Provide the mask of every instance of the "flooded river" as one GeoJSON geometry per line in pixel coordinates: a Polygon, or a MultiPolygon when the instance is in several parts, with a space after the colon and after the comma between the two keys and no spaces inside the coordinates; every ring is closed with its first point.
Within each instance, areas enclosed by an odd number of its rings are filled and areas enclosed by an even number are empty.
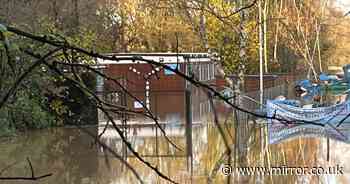
{"type": "MultiPolygon", "coordinates": [[[[128,140],[136,151],[147,161],[168,177],[180,184],[231,183],[282,183],[286,184],[305,183],[346,184],[350,182],[350,144],[343,143],[335,140],[329,140],[329,145],[327,138],[303,138],[299,137],[276,144],[268,145],[265,138],[266,132],[266,124],[251,124],[247,127],[249,132],[244,146],[235,145],[241,137],[236,135],[233,120],[225,117],[232,117],[232,112],[218,106],[221,133],[213,122],[213,118],[209,115],[212,111],[207,102],[198,104],[199,111],[193,110],[193,114],[199,117],[208,117],[203,120],[193,118],[193,125],[189,128],[175,120],[184,115],[174,114],[172,110],[173,106],[159,104],[160,109],[164,111],[164,121],[173,122],[164,127],[166,134],[181,150],[174,148],[161,134],[159,129],[152,125],[142,126],[130,125],[125,131],[128,140]],[[278,168],[278,172],[272,175],[253,174],[249,176],[240,175],[232,171],[229,176],[225,176],[222,165],[239,163],[244,156],[245,166],[258,167],[263,165],[267,168],[278,168]],[[299,172],[299,168],[311,169],[315,167],[318,171],[331,169],[332,174],[305,174],[299,172]],[[225,141],[233,151],[232,158],[228,159],[226,150],[225,141]],[[236,156],[240,150],[245,148],[243,157],[236,156]],[[282,169],[291,171],[294,167],[293,173],[285,173],[282,169]],[[327,144],[330,148],[328,153],[327,144]]],[[[30,131],[11,138],[0,138],[0,177],[29,177],[31,173],[27,158],[31,161],[36,176],[50,173],[54,175],[38,181],[8,181],[0,180],[0,183],[11,184],[20,184],[24,183],[35,184],[131,184],[139,183],[133,173],[107,150],[96,143],[91,135],[97,136],[99,131],[99,127],[90,127],[83,130],[90,131],[90,135],[76,127],[64,127],[30,131]]],[[[128,162],[132,166],[145,183],[168,183],[136,158],[125,146],[119,136],[113,129],[109,128],[105,131],[102,141],[128,162]]],[[[181,95],[177,101],[183,101],[181,95]]]]}
{"type": "MultiPolygon", "coordinates": [[[[114,184],[137,183],[136,178],[121,162],[96,145],[89,135],[76,128],[55,128],[29,132],[27,134],[8,139],[2,139],[0,145],[0,165],[2,169],[8,168],[1,172],[1,176],[30,176],[30,171],[26,158],[31,160],[36,175],[54,173],[49,177],[36,182],[20,181],[0,181],[0,183],[77,184],[114,184]]],[[[154,136],[156,129],[136,130],[134,136],[129,138],[135,149],[149,162],[156,166],[159,170],[179,183],[208,183],[209,176],[212,176],[213,183],[223,183],[230,178],[223,175],[220,169],[213,175],[213,169],[225,149],[222,139],[217,129],[210,124],[202,124],[193,126],[192,153],[192,159],[186,155],[186,151],[179,151],[169,145],[164,138],[154,136]]],[[[325,168],[329,166],[339,166],[344,167],[344,174],[336,175],[306,176],[301,175],[265,176],[262,179],[265,183],[348,183],[350,179],[349,171],[350,159],[350,145],[331,140],[330,161],[327,163],[327,140],[323,138],[299,138],[267,147],[269,151],[266,162],[273,166],[304,167],[321,166],[325,168]]],[[[129,153],[127,161],[133,166],[146,183],[167,183],[129,153]]],[[[259,166],[260,148],[252,142],[247,156],[248,166],[259,166]]],[[[183,127],[171,127],[174,133],[169,136],[174,142],[184,148],[186,144],[183,127]]],[[[122,153],[122,145],[120,139],[116,138],[105,141],[118,152],[122,153]]],[[[262,178],[257,175],[248,177],[249,183],[257,183],[262,178]]],[[[225,131],[228,136],[234,132],[229,126],[225,131]]],[[[92,132],[96,132],[97,128],[88,128],[92,132]]]]}

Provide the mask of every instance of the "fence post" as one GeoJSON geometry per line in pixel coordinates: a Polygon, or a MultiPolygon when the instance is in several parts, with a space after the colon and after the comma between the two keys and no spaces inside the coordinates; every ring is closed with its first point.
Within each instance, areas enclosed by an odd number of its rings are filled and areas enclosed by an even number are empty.
{"type": "Polygon", "coordinates": [[[192,107],[191,100],[191,91],[189,90],[185,90],[185,98],[186,122],[186,136],[187,150],[187,154],[188,156],[192,156],[192,112],[191,105],[192,107]]]}
{"type": "MultiPolygon", "coordinates": [[[[98,98],[103,99],[104,93],[104,78],[98,74],[96,74],[96,95],[98,98]]],[[[98,126],[101,121],[105,121],[105,119],[103,114],[99,109],[95,109],[97,110],[97,125],[98,123],[98,126]]],[[[103,69],[106,68],[103,66],[96,66],[96,70],[102,73],[103,73],[103,69]]]]}
{"type": "MultiPolygon", "coordinates": [[[[192,85],[188,82],[186,80],[185,85],[185,126],[186,142],[186,146],[187,166],[187,170],[191,172],[192,173],[193,164],[192,145],[192,107],[191,90],[192,85]]],[[[192,68],[192,67],[188,59],[187,58],[187,62],[185,66],[187,75],[191,76],[193,75],[192,68]]]]}

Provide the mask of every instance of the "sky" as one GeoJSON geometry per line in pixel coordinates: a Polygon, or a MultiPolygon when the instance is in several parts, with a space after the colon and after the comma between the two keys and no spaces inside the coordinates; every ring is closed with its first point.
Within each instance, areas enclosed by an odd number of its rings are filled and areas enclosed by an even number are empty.
{"type": "Polygon", "coordinates": [[[336,0],[336,6],[342,9],[343,9],[344,12],[346,12],[350,11],[350,0],[336,0]]]}

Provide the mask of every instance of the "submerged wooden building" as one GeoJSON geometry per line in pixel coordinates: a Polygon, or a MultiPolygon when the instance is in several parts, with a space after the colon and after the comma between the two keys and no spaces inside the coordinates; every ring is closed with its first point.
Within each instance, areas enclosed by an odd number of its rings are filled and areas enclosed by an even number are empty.
{"type": "MultiPolygon", "coordinates": [[[[169,67],[187,75],[193,75],[193,77],[202,82],[215,83],[215,64],[210,59],[208,53],[120,53],[109,55],[121,61],[102,60],[102,59],[97,60],[98,66],[103,73],[117,80],[120,85],[110,80],[102,80],[102,78],[97,78],[97,92],[104,96],[105,100],[118,104],[126,105],[127,107],[136,111],[144,111],[143,105],[148,107],[159,119],[163,123],[184,123],[185,111],[186,100],[185,95],[185,90],[191,90],[191,106],[201,107],[199,108],[193,108],[192,119],[194,123],[206,114],[209,109],[209,104],[206,95],[201,92],[197,89],[191,88],[189,82],[182,77],[176,74],[172,71],[161,67],[150,64],[141,60],[146,59],[161,63],[169,67]],[[121,88],[127,89],[131,94],[139,99],[143,104],[140,103],[129,95],[125,94],[121,88]]],[[[152,120],[147,120],[140,118],[136,118],[135,123],[140,124],[144,124],[152,120]]],[[[100,116],[98,121],[107,121],[100,116]]]]}

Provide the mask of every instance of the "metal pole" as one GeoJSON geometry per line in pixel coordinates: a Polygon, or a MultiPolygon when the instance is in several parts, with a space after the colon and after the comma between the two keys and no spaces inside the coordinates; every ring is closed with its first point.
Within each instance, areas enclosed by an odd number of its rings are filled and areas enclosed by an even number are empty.
{"type": "MultiPolygon", "coordinates": [[[[185,120],[186,122],[185,127],[186,141],[186,145],[187,165],[187,170],[190,170],[192,176],[193,167],[193,163],[192,146],[192,104],[191,91],[192,93],[191,85],[190,83],[186,81],[185,86],[185,120]]],[[[186,65],[184,62],[186,73],[189,75],[187,76],[192,76],[192,67],[189,61],[188,59],[186,65]]]]}
{"type": "MultiPolygon", "coordinates": [[[[97,74],[96,75],[96,95],[99,99],[103,99],[104,97],[104,79],[101,75],[97,74]]],[[[97,108],[97,123],[99,126],[101,122],[105,122],[106,120],[104,113],[99,109],[97,108]]],[[[96,70],[102,73],[104,72],[104,70],[105,66],[96,66],[96,70]]]]}
{"type": "MultiPolygon", "coordinates": [[[[185,98],[186,122],[186,130],[185,128],[186,136],[187,154],[187,158],[190,158],[191,162],[190,164],[192,169],[192,112],[191,105],[192,107],[191,100],[191,91],[188,89],[186,89],[185,92],[185,98]]],[[[189,164],[189,159],[188,162],[189,164]]]]}
{"type": "MultiPolygon", "coordinates": [[[[264,45],[265,47],[264,37],[265,19],[265,15],[264,18],[264,23],[263,25],[262,10],[262,0],[258,0],[259,26],[259,58],[260,82],[260,91],[259,89],[260,95],[260,109],[263,109],[264,106],[261,104],[264,104],[264,94],[263,87],[264,89],[263,82],[263,76],[264,54],[264,45]],[[264,24],[264,28],[263,26],[264,24]]],[[[264,132],[265,134],[264,128],[260,128],[260,144],[261,148],[260,159],[260,163],[262,167],[264,164],[264,139],[265,137],[264,132]]],[[[262,175],[258,178],[258,182],[262,182],[264,180],[262,175]]],[[[267,66],[266,69],[267,71],[267,66]]]]}
{"type": "MultiPolygon", "coordinates": [[[[260,74],[260,104],[264,104],[263,93],[263,59],[263,47],[264,41],[263,32],[262,15],[262,7],[261,0],[258,0],[259,18],[259,56],[260,74]]],[[[264,106],[260,106],[261,110],[263,107],[264,106]]]]}

